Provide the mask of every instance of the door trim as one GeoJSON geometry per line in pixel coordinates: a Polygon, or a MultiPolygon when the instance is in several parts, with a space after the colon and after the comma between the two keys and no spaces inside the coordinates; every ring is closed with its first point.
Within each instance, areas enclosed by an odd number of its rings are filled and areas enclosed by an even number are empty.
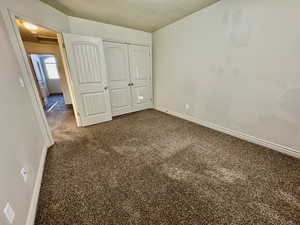
{"type": "Polygon", "coordinates": [[[29,97],[33,107],[34,111],[36,117],[44,139],[46,146],[49,147],[53,145],[54,141],[45,115],[41,101],[39,97],[38,90],[35,84],[34,77],[32,73],[23,42],[20,35],[19,30],[15,21],[18,17],[19,18],[23,19],[39,26],[45,27],[58,33],[60,33],[59,29],[48,24],[40,23],[40,22],[11,10],[7,8],[2,8],[1,11],[8,33],[8,36],[10,40],[20,66],[21,72],[20,78],[24,81],[25,87],[29,93],[29,97]]]}

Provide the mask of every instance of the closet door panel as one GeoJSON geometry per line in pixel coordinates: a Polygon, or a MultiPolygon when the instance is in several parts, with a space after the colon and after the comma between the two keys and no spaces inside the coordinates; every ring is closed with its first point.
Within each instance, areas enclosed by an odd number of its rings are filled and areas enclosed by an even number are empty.
{"type": "Polygon", "coordinates": [[[107,42],[104,42],[104,47],[106,63],[107,67],[109,84],[111,101],[112,111],[112,115],[115,116],[128,113],[132,110],[131,106],[132,104],[131,99],[130,80],[128,60],[128,52],[127,45],[123,44],[107,42]]]}
{"type": "Polygon", "coordinates": [[[132,105],[133,111],[137,111],[153,107],[152,98],[152,81],[151,68],[150,51],[149,47],[130,45],[128,47],[129,51],[130,73],[131,80],[132,86],[131,85],[132,97],[132,105]]]}
{"type": "Polygon", "coordinates": [[[63,36],[70,69],[71,93],[74,98],[73,105],[78,126],[86,126],[108,121],[112,119],[110,98],[107,86],[107,74],[103,48],[103,42],[101,38],[91,37],[64,33],[63,36]]]}

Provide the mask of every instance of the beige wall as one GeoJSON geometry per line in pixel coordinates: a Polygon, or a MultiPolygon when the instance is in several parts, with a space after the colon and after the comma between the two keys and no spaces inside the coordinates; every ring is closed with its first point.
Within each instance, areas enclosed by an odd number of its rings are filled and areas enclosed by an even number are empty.
{"type": "MultiPolygon", "coordinates": [[[[9,224],[4,216],[3,211],[6,202],[9,201],[15,210],[16,215],[14,225],[25,225],[29,210],[33,194],[33,189],[36,179],[42,152],[42,148],[45,146],[32,104],[27,89],[20,86],[19,79],[22,73],[3,21],[3,18],[0,14],[0,43],[1,47],[0,56],[0,99],[1,109],[0,124],[1,122],[0,135],[1,144],[0,151],[0,176],[1,180],[0,189],[0,224],[5,225],[9,224]],[[20,174],[21,167],[27,168],[28,172],[28,182],[24,183],[20,174]]],[[[61,31],[68,31],[68,22],[67,17],[55,10],[43,4],[36,0],[1,0],[0,5],[1,10],[5,10],[9,8],[27,17],[34,18],[34,21],[39,21],[40,24],[44,23],[52,25],[61,31]]]]}
{"type": "Polygon", "coordinates": [[[300,151],[300,32],[299,26],[300,16],[300,1],[296,0],[275,1],[271,0],[253,0],[249,1],[231,0],[224,0],[220,2],[155,32],[153,37],[155,94],[155,103],[158,108],[171,111],[189,118],[249,136],[268,142],[290,148],[289,150],[300,151]],[[186,109],[186,103],[191,107],[186,109]]]}
{"type": "Polygon", "coordinates": [[[67,84],[67,80],[60,51],[58,44],[45,44],[30,42],[24,42],[25,50],[26,48],[27,53],[34,54],[51,54],[55,55],[57,62],[58,71],[60,76],[60,82],[65,101],[66,104],[72,104],[68,86],[67,84]]]}

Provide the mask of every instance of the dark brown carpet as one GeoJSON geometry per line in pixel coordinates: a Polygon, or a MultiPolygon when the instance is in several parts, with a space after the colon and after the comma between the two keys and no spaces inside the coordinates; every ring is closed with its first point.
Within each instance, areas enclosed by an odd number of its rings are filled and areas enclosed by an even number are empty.
{"type": "Polygon", "coordinates": [[[300,160],[238,139],[168,115],[154,110],[145,111],[119,117],[110,122],[86,128],[76,128],[72,111],[52,112],[48,115],[57,144],[48,151],[35,225],[160,225],[171,224],[175,225],[206,224],[216,225],[223,224],[241,225],[248,224],[280,224],[285,225],[300,224],[300,160]]]}

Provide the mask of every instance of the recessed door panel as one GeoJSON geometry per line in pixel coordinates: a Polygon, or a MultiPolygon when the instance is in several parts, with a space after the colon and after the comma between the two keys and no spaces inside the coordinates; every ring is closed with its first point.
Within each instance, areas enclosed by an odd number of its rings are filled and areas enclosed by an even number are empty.
{"type": "Polygon", "coordinates": [[[150,49],[147,47],[141,46],[129,45],[130,72],[132,87],[131,85],[132,97],[132,103],[133,111],[136,111],[145,109],[153,107],[152,92],[152,78],[150,64],[151,60],[150,59],[150,49]]]}
{"type": "Polygon", "coordinates": [[[99,57],[100,56],[99,47],[95,44],[94,44],[87,42],[74,42],[72,46],[73,47],[75,64],[78,72],[79,83],[82,84],[89,83],[102,82],[102,76],[101,65],[99,57]]]}
{"type": "Polygon", "coordinates": [[[110,92],[112,111],[112,115],[115,116],[131,112],[131,101],[130,82],[129,73],[128,58],[128,54],[127,45],[123,44],[107,42],[104,42],[104,46],[105,56],[108,74],[110,92]]]}
{"type": "Polygon", "coordinates": [[[102,38],[98,38],[69,34],[63,34],[70,70],[71,90],[76,104],[74,104],[75,108],[75,113],[77,113],[77,122],[79,126],[84,126],[91,125],[110,120],[112,119],[111,112],[109,91],[108,90],[107,77],[102,38]]]}
{"type": "Polygon", "coordinates": [[[128,107],[129,104],[130,106],[131,99],[129,95],[128,96],[128,91],[123,89],[119,89],[121,90],[113,90],[111,93],[111,103],[113,108],[124,108],[128,107]]]}
{"type": "Polygon", "coordinates": [[[83,99],[85,111],[85,115],[88,116],[101,114],[106,113],[106,110],[105,93],[101,92],[103,93],[88,93],[83,95],[83,99]]]}
{"type": "Polygon", "coordinates": [[[146,49],[143,47],[142,47],[139,49],[135,47],[133,50],[131,46],[132,51],[131,49],[132,56],[131,54],[132,60],[132,61],[134,64],[134,70],[132,74],[133,75],[132,80],[139,81],[147,81],[149,78],[149,70],[148,66],[149,56],[147,53],[146,49]]]}
{"type": "Polygon", "coordinates": [[[135,87],[134,90],[134,96],[135,94],[134,98],[137,100],[135,101],[137,105],[140,105],[147,104],[148,100],[148,96],[150,95],[149,90],[149,88],[147,87],[135,87]]]}

